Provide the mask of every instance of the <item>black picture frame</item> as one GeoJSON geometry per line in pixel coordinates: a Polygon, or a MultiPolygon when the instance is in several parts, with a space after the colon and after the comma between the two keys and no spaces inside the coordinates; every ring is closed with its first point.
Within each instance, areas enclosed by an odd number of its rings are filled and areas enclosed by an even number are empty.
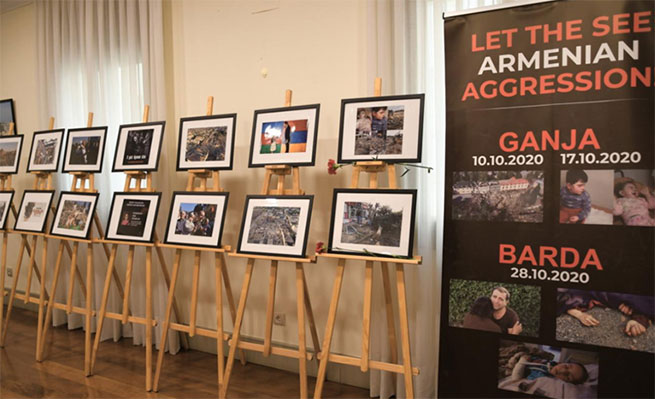
{"type": "Polygon", "coordinates": [[[4,209],[0,209],[0,231],[7,231],[7,220],[9,215],[9,211],[13,203],[13,198],[16,191],[10,190],[4,190],[0,192],[0,205],[3,201],[7,201],[4,209]]]}
{"type": "Polygon", "coordinates": [[[47,217],[51,207],[53,198],[54,198],[55,190],[25,190],[18,210],[18,214],[15,221],[14,230],[19,231],[37,233],[44,233],[46,229],[47,217]],[[31,229],[26,226],[20,227],[21,221],[21,217],[25,210],[23,207],[26,203],[26,197],[33,195],[37,195],[39,194],[48,195],[47,202],[47,206],[40,211],[44,213],[43,219],[40,223],[40,227],[31,229]]]}
{"type": "MultiPolygon", "coordinates": [[[[314,195],[248,195],[246,198],[237,248],[235,249],[238,253],[269,256],[297,258],[306,258],[306,249],[310,226],[314,195]],[[244,237],[250,230],[251,225],[246,225],[247,222],[253,222],[248,217],[251,203],[259,200],[270,201],[299,201],[308,202],[305,206],[306,212],[304,217],[301,221],[302,211],[299,215],[298,227],[302,225],[304,231],[299,234],[303,239],[302,243],[298,246],[300,250],[295,253],[285,252],[277,252],[262,250],[254,250],[257,248],[244,248],[244,244],[254,247],[262,244],[244,243],[244,237]]],[[[278,245],[267,245],[271,247],[286,247],[278,245]]]]}
{"type": "Polygon", "coordinates": [[[65,173],[76,172],[99,173],[102,171],[107,135],[107,125],[102,127],[89,127],[68,129],[65,143],[62,170],[65,173]],[[70,163],[72,154],[72,145],[71,140],[78,137],[75,137],[85,132],[94,133],[101,133],[99,134],[94,134],[93,137],[101,137],[97,157],[96,163],[91,166],[78,166],[83,164],[72,164],[70,163]]]}
{"type": "MultiPolygon", "coordinates": [[[[360,161],[366,161],[379,160],[388,163],[420,163],[422,158],[422,148],[425,94],[413,94],[409,95],[401,95],[355,98],[343,99],[341,102],[338,147],[338,163],[352,163],[360,161]],[[347,155],[344,150],[344,146],[351,141],[346,139],[346,130],[348,130],[348,134],[353,133],[345,126],[354,127],[351,120],[347,119],[347,107],[350,114],[351,110],[349,107],[359,104],[365,105],[370,108],[374,108],[370,103],[380,104],[378,106],[386,106],[385,104],[402,101],[412,102],[418,100],[417,118],[414,122],[416,129],[416,139],[406,144],[416,143],[411,147],[416,149],[416,156],[411,156],[414,152],[409,150],[406,156],[398,156],[386,154],[371,154],[347,155]]],[[[403,131],[403,146],[406,140],[405,134],[403,131]]],[[[351,139],[356,140],[356,131],[355,136],[351,139]]],[[[353,153],[356,152],[353,146],[353,153]]]]}
{"type": "MultiPolygon", "coordinates": [[[[333,193],[329,238],[327,251],[331,253],[368,256],[378,256],[382,258],[394,258],[398,257],[409,259],[413,257],[414,234],[415,224],[417,189],[349,189],[336,188],[333,193]],[[401,218],[401,228],[399,238],[398,237],[400,250],[395,253],[391,253],[388,251],[376,251],[376,248],[369,246],[371,249],[365,248],[363,244],[361,249],[347,248],[335,245],[336,243],[334,239],[336,231],[334,227],[339,227],[342,231],[343,217],[343,213],[339,204],[339,196],[342,194],[351,195],[351,197],[362,196],[364,200],[367,196],[371,196],[371,201],[382,201],[383,197],[389,205],[390,196],[410,196],[411,211],[409,217],[409,225],[404,225],[401,218]],[[337,221],[337,212],[340,212],[340,217],[341,223],[337,221]],[[403,234],[407,234],[407,238],[403,239],[403,234]],[[406,245],[401,244],[405,241],[406,245]]],[[[361,244],[353,243],[339,243],[339,245],[349,245],[353,247],[361,244]]],[[[381,246],[377,248],[390,248],[390,246],[381,246]]]]}
{"type": "MultiPolygon", "coordinates": [[[[161,204],[161,192],[114,192],[111,203],[109,216],[105,232],[105,239],[111,241],[127,241],[153,243],[158,212],[161,204]],[[155,208],[152,214],[147,214],[144,223],[144,234],[141,235],[142,239],[138,239],[133,236],[123,234],[118,234],[118,227],[120,216],[123,210],[122,206],[118,209],[119,215],[116,216],[117,197],[125,197],[125,199],[142,200],[145,197],[150,197],[146,199],[156,201],[155,208]],[[146,226],[150,220],[150,227],[146,226]],[[124,237],[119,237],[121,235],[124,237]]],[[[124,205],[124,200],[119,198],[120,205],[124,205]]]]}
{"type": "MultiPolygon", "coordinates": [[[[307,105],[256,110],[254,113],[250,145],[249,168],[262,167],[269,165],[308,166],[314,166],[315,162],[318,131],[318,127],[320,112],[320,104],[311,104],[307,105]],[[306,147],[305,154],[307,151],[307,147],[311,145],[311,155],[306,160],[280,159],[276,161],[272,159],[267,160],[259,160],[260,157],[264,158],[271,154],[262,156],[254,151],[256,147],[261,148],[261,140],[258,140],[258,135],[262,135],[258,128],[260,119],[265,115],[278,114],[280,119],[275,122],[280,123],[290,119],[284,118],[285,114],[310,110],[314,111],[312,123],[312,135],[311,142],[309,137],[310,131],[310,126],[307,126],[306,147]]],[[[262,125],[271,122],[262,121],[262,125]]],[[[295,152],[290,153],[295,155],[295,152]]]]}
{"type": "Polygon", "coordinates": [[[236,112],[231,114],[212,115],[189,117],[181,118],[180,121],[178,136],[177,158],[176,169],[178,171],[185,171],[195,169],[218,170],[233,170],[234,148],[236,136],[235,132],[236,130],[237,116],[236,112]],[[194,122],[217,120],[221,120],[223,119],[230,119],[232,127],[230,132],[227,133],[230,144],[226,146],[226,153],[229,148],[229,156],[225,157],[227,165],[221,166],[211,165],[206,160],[204,165],[199,162],[199,165],[187,166],[182,165],[182,161],[183,157],[182,153],[186,146],[183,146],[183,136],[185,129],[185,124],[190,124],[194,122]]]}
{"type": "Polygon", "coordinates": [[[18,131],[17,127],[14,101],[12,98],[0,100],[0,136],[9,135],[9,123],[14,122],[14,127],[13,134],[16,134],[18,131]],[[9,118],[4,119],[5,110],[9,110],[9,118]],[[6,123],[6,128],[4,127],[6,123]]]}
{"type": "Polygon", "coordinates": [[[44,172],[57,172],[59,167],[59,163],[61,158],[62,149],[64,146],[64,141],[65,129],[55,129],[51,130],[37,131],[33,133],[29,156],[27,170],[28,173],[33,171],[44,172]],[[46,167],[35,167],[34,163],[35,159],[34,159],[36,148],[35,150],[35,145],[40,137],[47,134],[58,134],[59,145],[54,155],[55,159],[52,166],[46,167]]]}
{"type": "MultiPolygon", "coordinates": [[[[17,174],[19,169],[24,137],[23,135],[14,134],[10,135],[0,136],[0,146],[5,142],[13,142],[17,141],[18,143],[16,147],[17,151],[13,159],[13,165],[0,166],[0,174],[17,174]]],[[[0,154],[0,160],[4,155],[5,154],[0,154]]]]}
{"type": "Polygon", "coordinates": [[[120,125],[116,143],[116,147],[114,155],[114,159],[112,165],[112,172],[137,171],[157,171],[160,160],[161,150],[163,142],[165,130],[165,121],[152,122],[120,125]],[[133,130],[139,128],[144,129],[149,127],[153,127],[153,132],[152,141],[158,141],[153,147],[151,142],[146,164],[136,164],[132,166],[125,164],[125,158],[128,147],[126,136],[133,130]],[[154,156],[154,162],[151,161],[154,156]]]}
{"type": "MultiPolygon", "coordinates": [[[[166,231],[164,237],[164,244],[180,245],[192,247],[196,247],[219,248],[221,245],[229,196],[229,192],[206,192],[184,191],[175,191],[172,196],[168,219],[167,220],[166,231]],[[214,243],[212,244],[193,242],[184,242],[184,240],[172,240],[169,235],[171,232],[171,227],[177,218],[176,214],[178,210],[175,209],[177,203],[176,199],[181,196],[198,197],[199,200],[203,197],[223,197],[222,211],[216,213],[216,217],[214,220],[214,228],[217,228],[216,220],[220,221],[218,228],[217,236],[214,243]]],[[[190,235],[192,237],[196,237],[198,236],[190,235]]]]}
{"type": "Polygon", "coordinates": [[[99,193],[76,192],[70,191],[61,191],[53,221],[50,227],[50,235],[88,240],[91,233],[93,221],[93,216],[96,210],[99,197],[99,193]],[[62,216],[60,212],[63,202],[68,199],[64,197],[86,197],[92,199],[90,207],[87,216],[86,224],[84,229],[85,233],[81,235],[71,234],[67,234],[57,231],[58,229],[57,225],[62,216]]]}

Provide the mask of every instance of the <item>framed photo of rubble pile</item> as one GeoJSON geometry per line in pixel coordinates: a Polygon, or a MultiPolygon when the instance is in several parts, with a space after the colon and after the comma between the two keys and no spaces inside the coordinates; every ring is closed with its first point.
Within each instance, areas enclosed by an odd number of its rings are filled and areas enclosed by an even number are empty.
{"type": "Polygon", "coordinates": [[[39,131],[33,133],[31,148],[27,171],[30,172],[36,171],[43,172],[57,172],[62,145],[64,137],[64,129],[56,129],[58,130],[39,131]]]}
{"type": "Polygon", "coordinates": [[[54,221],[51,227],[51,235],[53,235],[83,239],[88,239],[99,194],[95,193],[62,192],[59,201],[55,215],[54,221]]]}
{"type": "Polygon", "coordinates": [[[5,174],[16,174],[18,171],[24,135],[9,135],[0,137],[0,173],[5,174]]]}
{"type": "Polygon", "coordinates": [[[165,121],[123,125],[120,125],[112,172],[126,171],[156,171],[158,167],[165,124],[165,121]]]}
{"type": "Polygon", "coordinates": [[[181,118],[180,124],[177,159],[177,170],[181,171],[193,169],[226,170],[231,170],[233,163],[234,135],[236,123],[236,114],[227,114],[223,115],[217,115],[181,118]]]}
{"type": "Polygon", "coordinates": [[[107,225],[106,238],[110,240],[126,241],[153,242],[153,233],[160,201],[161,193],[156,192],[146,193],[116,192],[115,191],[110,209],[109,221],[107,225]]]}
{"type": "Polygon", "coordinates": [[[105,140],[108,127],[103,127],[69,129],[66,140],[63,167],[63,172],[82,172],[97,173],[101,172],[104,154],[105,140]]]}
{"type": "Polygon", "coordinates": [[[259,110],[255,111],[252,134],[249,163],[249,167],[263,167],[267,165],[313,166],[315,161],[319,112],[320,104],[309,105],[259,110]]]}
{"type": "Polygon", "coordinates": [[[54,190],[25,190],[23,196],[16,220],[14,230],[19,231],[42,233],[45,231],[47,218],[50,207],[54,194],[54,190]]]}
{"type": "Polygon", "coordinates": [[[211,247],[216,248],[220,246],[229,193],[225,192],[216,193],[208,192],[174,192],[165,236],[165,243],[181,245],[211,247]]]}
{"type": "Polygon", "coordinates": [[[344,189],[335,189],[334,193],[328,251],[334,253],[367,255],[411,258],[412,254],[416,196],[416,190],[344,189]]]}
{"type": "Polygon", "coordinates": [[[247,197],[237,251],[243,253],[275,256],[298,257],[305,257],[306,246],[313,201],[313,196],[273,196],[251,195],[247,197]]]}
{"type": "Polygon", "coordinates": [[[342,100],[340,121],[338,163],[378,160],[390,163],[399,162],[412,162],[416,163],[421,161],[424,94],[347,99],[342,100]]]}

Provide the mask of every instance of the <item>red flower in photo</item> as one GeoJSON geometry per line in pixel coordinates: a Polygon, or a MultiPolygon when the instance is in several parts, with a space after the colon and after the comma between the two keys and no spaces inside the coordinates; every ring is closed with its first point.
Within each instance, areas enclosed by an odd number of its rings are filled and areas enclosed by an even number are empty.
{"type": "Polygon", "coordinates": [[[320,241],[316,243],[316,247],[315,252],[320,254],[326,252],[326,249],[323,242],[320,241]]]}
{"type": "Polygon", "coordinates": [[[329,159],[328,164],[328,174],[335,175],[336,175],[338,169],[344,165],[337,164],[335,160],[333,159],[329,159]]]}

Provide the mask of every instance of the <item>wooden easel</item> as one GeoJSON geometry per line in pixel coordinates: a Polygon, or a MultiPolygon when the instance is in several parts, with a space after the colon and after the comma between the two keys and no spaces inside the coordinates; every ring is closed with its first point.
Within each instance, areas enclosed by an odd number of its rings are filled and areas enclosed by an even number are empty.
{"type": "MultiPolygon", "coordinates": [[[[305,313],[306,311],[315,352],[320,352],[320,346],[304,272],[304,263],[315,263],[316,257],[299,258],[262,256],[230,252],[228,256],[247,258],[247,264],[240,297],[232,338],[229,342],[230,349],[219,397],[225,397],[229,386],[229,381],[233,367],[237,348],[260,352],[267,358],[271,354],[299,359],[300,389],[300,398],[307,398],[307,360],[313,357],[306,352],[305,313]],[[273,322],[278,261],[296,263],[297,310],[298,324],[299,348],[296,350],[273,346],[271,342],[273,322]],[[240,341],[240,330],[242,325],[254,264],[257,259],[270,261],[269,290],[266,312],[266,329],[263,344],[240,341]]],[[[299,168],[286,165],[266,166],[266,175],[261,194],[266,195],[301,195],[305,193],[300,188],[300,179],[299,168]],[[292,189],[285,189],[285,175],[292,175],[292,189]],[[277,176],[277,182],[276,189],[269,189],[273,174],[277,176]]],[[[285,94],[285,106],[291,106],[292,90],[287,90],[285,94]]]]}
{"type": "MultiPolygon", "coordinates": [[[[187,333],[192,337],[196,334],[216,339],[217,348],[218,378],[219,389],[223,382],[224,364],[224,358],[223,341],[229,339],[229,335],[223,332],[223,313],[222,288],[224,283],[232,320],[234,323],[236,316],[236,309],[226,265],[224,253],[231,250],[229,246],[218,248],[194,247],[169,244],[157,242],[156,245],[160,247],[171,248],[176,250],[164,322],[162,326],[162,334],[153,385],[153,391],[157,392],[159,387],[159,381],[163,364],[166,342],[169,329],[187,333]],[[215,276],[216,314],[217,330],[213,330],[197,327],[196,322],[199,281],[201,257],[203,252],[213,253],[215,258],[215,276]],[[178,323],[171,323],[170,319],[177,279],[181,262],[182,251],[194,250],[194,267],[191,294],[190,321],[189,325],[178,323]]],[[[220,185],[219,171],[213,170],[198,169],[190,170],[185,191],[212,192],[220,192],[224,191],[220,185]],[[208,178],[213,180],[213,186],[209,189],[207,183],[208,178]],[[195,186],[196,179],[200,181],[199,187],[195,186]]],[[[209,96],[206,115],[213,115],[213,97],[209,96]]],[[[241,360],[245,365],[245,353],[241,350],[241,360]]]]}
{"type": "MultiPolygon", "coordinates": [[[[16,271],[9,298],[6,317],[4,321],[4,325],[0,325],[0,347],[3,347],[5,342],[12,311],[14,299],[23,300],[25,304],[31,303],[37,304],[41,307],[43,302],[48,300],[49,296],[45,288],[46,266],[45,262],[47,259],[47,237],[42,233],[25,233],[21,232],[21,243],[18,255],[16,271]],[[23,253],[26,249],[30,259],[30,264],[28,272],[26,290],[25,294],[18,294],[16,293],[23,257],[23,253]],[[41,271],[40,272],[36,259],[36,248],[39,236],[44,237],[43,242],[43,262],[41,271]],[[39,299],[31,295],[31,284],[33,272],[40,284],[40,290],[39,299]],[[28,244],[27,235],[32,235],[32,244],[28,244]]],[[[35,177],[33,188],[35,190],[52,190],[52,172],[32,172],[35,177]]],[[[0,175],[1,189],[8,191],[13,191],[11,184],[11,175],[5,174],[0,175]]],[[[43,315],[41,310],[38,317],[36,355],[38,361],[43,315]]],[[[3,268],[2,272],[3,292],[4,294],[4,278],[6,266],[6,252],[3,256],[3,268]]],[[[82,285],[83,283],[79,270],[75,267],[75,275],[82,285]]],[[[11,208],[15,218],[18,219],[18,214],[13,202],[11,208]]],[[[54,129],[54,117],[51,117],[49,123],[49,130],[54,129]]],[[[71,249],[67,242],[65,247],[70,258],[71,255],[71,249]]],[[[6,240],[9,230],[5,230],[3,238],[6,240]]],[[[13,135],[13,122],[10,126],[10,131],[13,135]]],[[[50,207],[54,215],[55,210],[54,207],[50,207]]],[[[2,316],[2,311],[0,311],[0,316],[2,316]]]]}
{"type": "MultiPolygon", "coordinates": [[[[103,290],[100,308],[97,315],[97,326],[90,360],[89,375],[93,374],[103,326],[105,318],[120,320],[123,325],[128,322],[145,325],[146,377],[145,385],[147,391],[151,391],[152,375],[152,328],[158,324],[153,318],[152,311],[152,251],[155,243],[134,242],[103,239],[93,241],[105,244],[112,244],[103,290]],[[146,252],[145,267],[145,276],[146,304],[145,317],[138,317],[129,314],[129,302],[135,251],[136,246],[145,247],[146,252]],[[125,278],[125,289],[123,299],[122,313],[107,312],[106,310],[112,277],[115,272],[115,260],[119,244],[128,246],[128,257],[125,278]]],[[[152,174],[144,171],[127,171],[124,188],[124,192],[152,192],[152,174]],[[132,188],[132,179],[136,183],[132,188]],[[146,186],[142,187],[145,179],[146,186]]],[[[168,287],[170,287],[170,279],[162,249],[157,246],[156,250],[164,279],[168,287]]],[[[147,123],[149,118],[149,105],[145,105],[143,117],[143,123],[147,123]]],[[[173,299],[173,308],[179,321],[179,313],[176,301],[173,299]]],[[[180,336],[183,348],[189,348],[184,336],[180,336]]],[[[156,231],[153,231],[154,242],[158,241],[156,231]]]]}
{"type": "MultiPolygon", "coordinates": [[[[315,399],[321,398],[328,362],[359,366],[362,372],[374,369],[403,374],[405,382],[405,393],[407,398],[414,398],[412,375],[419,375],[419,368],[412,367],[411,360],[404,269],[405,264],[417,265],[421,263],[421,256],[416,256],[412,259],[393,259],[396,266],[396,275],[402,354],[402,364],[398,364],[397,345],[397,337],[395,329],[395,321],[389,273],[388,261],[380,257],[323,253],[316,256],[338,259],[337,271],[332,293],[322,350],[319,355],[319,366],[314,395],[315,399]],[[347,260],[355,260],[367,262],[365,268],[362,334],[362,352],[360,358],[330,353],[330,349],[343,277],[347,260]],[[369,359],[373,268],[376,262],[380,263],[383,281],[386,315],[391,358],[391,362],[382,362],[369,359]]],[[[369,174],[368,188],[378,188],[378,177],[381,172],[388,171],[389,189],[397,189],[396,172],[395,165],[379,161],[370,161],[366,162],[358,162],[354,165],[350,188],[358,188],[359,182],[359,175],[362,171],[369,174]]],[[[375,96],[381,96],[381,78],[375,78],[375,96]]]]}
{"type": "MultiPolygon", "coordinates": [[[[2,232],[2,252],[0,262],[0,287],[2,290],[0,297],[0,337],[3,336],[4,322],[4,298],[7,293],[5,290],[5,282],[7,258],[8,240],[9,235],[7,225],[7,221],[5,221],[5,228],[2,232]]],[[[0,191],[14,191],[12,184],[12,174],[0,174],[0,191]]],[[[9,133],[14,135],[14,123],[10,121],[9,133]]],[[[12,199],[11,208],[14,214],[14,217],[18,217],[13,203],[13,197],[12,199]]],[[[4,340],[1,338],[0,347],[4,347],[4,340]]]]}

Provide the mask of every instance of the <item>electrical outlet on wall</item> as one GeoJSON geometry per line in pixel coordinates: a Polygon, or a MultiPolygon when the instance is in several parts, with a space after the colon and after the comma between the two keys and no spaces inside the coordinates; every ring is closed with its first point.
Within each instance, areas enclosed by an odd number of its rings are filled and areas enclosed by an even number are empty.
{"type": "Polygon", "coordinates": [[[13,277],[13,268],[7,268],[7,276],[9,277],[13,277]]]}
{"type": "Polygon", "coordinates": [[[274,316],[273,323],[276,325],[284,326],[286,323],[286,318],[285,314],[279,313],[275,313],[274,316]]]}

